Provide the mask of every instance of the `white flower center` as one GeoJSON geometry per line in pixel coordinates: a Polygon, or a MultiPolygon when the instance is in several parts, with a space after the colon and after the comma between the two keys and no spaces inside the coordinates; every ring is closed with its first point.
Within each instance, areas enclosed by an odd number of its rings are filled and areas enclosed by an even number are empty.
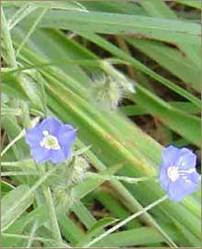
{"type": "Polygon", "coordinates": [[[54,136],[50,135],[48,131],[46,130],[44,130],[43,133],[44,136],[40,143],[41,147],[43,147],[49,150],[51,149],[54,150],[59,150],[61,148],[59,144],[58,139],[54,136]]]}
{"type": "Polygon", "coordinates": [[[172,166],[168,168],[167,172],[168,176],[172,182],[174,182],[178,179],[180,175],[178,171],[178,167],[172,166]]]}
{"type": "Polygon", "coordinates": [[[179,177],[183,177],[181,178],[183,179],[188,183],[192,182],[188,179],[188,174],[191,174],[196,171],[194,170],[196,169],[192,168],[185,170],[181,170],[177,167],[176,166],[172,166],[168,168],[167,173],[168,176],[171,181],[173,182],[177,181],[179,177]]]}

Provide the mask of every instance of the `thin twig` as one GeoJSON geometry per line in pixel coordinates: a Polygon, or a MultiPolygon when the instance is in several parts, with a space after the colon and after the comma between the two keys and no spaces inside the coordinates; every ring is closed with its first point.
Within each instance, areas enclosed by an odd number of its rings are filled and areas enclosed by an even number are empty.
{"type": "Polygon", "coordinates": [[[41,13],[37,18],[30,29],[25,37],[17,49],[16,53],[16,57],[18,57],[18,56],[20,52],[20,51],[27,41],[31,35],[34,31],[41,20],[42,18],[45,14],[48,9],[49,8],[44,8],[46,9],[43,9],[41,13]]]}
{"type": "Polygon", "coordinates": [[[11,67],[16,68],[17,68],[17,64],[15,55],[15,51],[13,47],[11,36],[6,18],[4,14],[3,8],[1,8],[1,25],[2,37],[4,41],[5,49],[7,52],[8,59],[8,63],[11,67]]]}

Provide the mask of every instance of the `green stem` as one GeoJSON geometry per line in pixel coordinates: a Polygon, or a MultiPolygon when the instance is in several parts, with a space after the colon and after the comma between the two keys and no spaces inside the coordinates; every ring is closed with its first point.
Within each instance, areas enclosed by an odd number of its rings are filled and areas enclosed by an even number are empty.
{"type": "Polygon", "coordinates": [[[12,42],[11,36],[9,31],[9,27],[8,26],[7,21],[4,14],[3,8],[1,8],[1,24],[2,36],[4,43],[5,49],[7,52],[8,59],[7,57],[8,63],[9,65],[14,68],[17,68],[17,64],[16,60],[15,53],[12,42]]]}
{"type": "Polygon", "coordinates": [[[36,175],[40,175],[40,174],[34,171],[29,171],[31,172],[27,171],[29,172],[23,171],[9,171],[7,172],[1,172],[1,176],[5,176],[3,177],[8,176],[18,176],[16,175],[21,176],[22,176],[25,175],[23,176],[29,175],[27,176],[36,175]]]}
{"type": "Polygon", "coordinates": [[[164,196],[156,201],[152,203],[138,212],[130,216],[124,220],[120,222],[119,223],[96,238],[92,240],[92,241],[85,245],[83,247],[87,248],[91,246],[105,237],[117,230],[121,227],[125,225],[132,220],[136,218],[149,210],[160,203],[167,199],[167,195],[164,196]]]}
{"type": "MultiPolygon", "coordinates": [[[[42,188],[42,190],[47,203],[47,206],[49,214],[51,224],[52,234],[54,239],[60,243],[60,245],[64,244],[61,235],[60,230],[57,219],[56,212],[52,196],[50,188],[47,185],[46,187],[43,183],[42,188]]],[[[36,166],[40,173],[44,175],[45,173],[44,169],[41,167],[37,165],[36,166]]]]}
{"type": "Polygon", "coordinates": [[[30,236],[28,240],[26,248],[28,248],[32,247],[33,238],[34,238],[37,228],[38,224],[38,221],[36,220],[33,225],[31,231],[30,236]]]}
{"type": "Polygon", "coordinates": [[[153,178],[151,177],[141,177],[135,178],[122,176],[108,175],[103,175],[95,173],[89,172],[85,174],[87,175],[85,176],[99,179],[107,180],[106,181],[114,180],[118,180],[133,184],[136,183],[148,180],[150,180],[153,178]]]}
{"type": "Polygon", "coordinates": [[[25,135],[25,129],[23,129],[19,134],[19,135],[12,140],[5,148],[1,153],[1,158],[13,145],[25,135]]]}
{"type": "MultiPolygon", "coordinates": [[[[6,233],[2,233],[1,235],[6,238],[20,239],[24,239],[26,240],[30,238],[30,236],[29,235],[15,234],[6,233]]],[[[41,237],[33,237],[31,238],[35,241],[48,242],[54,243],[55,241],[55,240],[47,238],[41,237]]],[[[66,247],[70,247],[66,244],[64,243],[60,246],[63,246],[63,248],[66,247]]]]}

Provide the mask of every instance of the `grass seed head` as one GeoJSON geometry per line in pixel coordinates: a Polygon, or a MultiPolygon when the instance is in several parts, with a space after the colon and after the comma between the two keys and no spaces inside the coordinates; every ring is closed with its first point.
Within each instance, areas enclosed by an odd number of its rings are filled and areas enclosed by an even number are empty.
{"type": "Polygon", "coordinates": [[[121,102],[123,98],[124,92],[124,91],[120,83],[114,77],[110,76],[103,75],[99,75],[99,76],[94,77],[92,89],[91,93],[92,97],[93,98],[96,105],[107,111],[111,110],[115,110],[121,102]]]}

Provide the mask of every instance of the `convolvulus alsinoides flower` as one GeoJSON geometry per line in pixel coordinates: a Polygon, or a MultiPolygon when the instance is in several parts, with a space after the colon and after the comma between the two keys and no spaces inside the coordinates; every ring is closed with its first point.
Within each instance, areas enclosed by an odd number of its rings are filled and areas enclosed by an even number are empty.
{"type": "Polygon", "coordinates": [[[160,167],[160,184],[163,189],[167,192],[169,199],[176,201],[181,201],[185,197],[191,193],[196,191],[200,181],[200,176],[196,170],[196,161],[197,157],[190,149],[184,148],[179,149],[171,145],[165,148],[164,147],[162,158],[162,163],[160,167]]]}
{"type": "Polygon", "coordinates": [[[63,162],[71,157],[72,147],[76,139],[76,129],[72,126],[68,124],[63,124],[61,121],[54,117],[48,117],[34,127],[26,130],[25,139],[30,148],[33,159],[38,163],[43,163],[47,161],[50,161],[55,164],[63,162]]]}

